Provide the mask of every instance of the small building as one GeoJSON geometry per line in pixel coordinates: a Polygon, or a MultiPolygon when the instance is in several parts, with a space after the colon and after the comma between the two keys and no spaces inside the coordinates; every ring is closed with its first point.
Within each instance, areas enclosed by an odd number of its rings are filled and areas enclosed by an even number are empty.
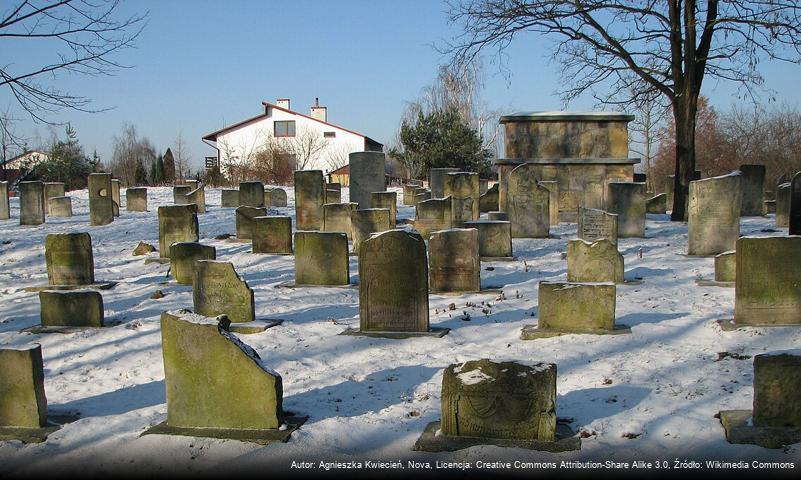
{"type": "Polygon", "coordinates": [[[49,155],[45,152],[38,150],[26,150],[26,151],[0,164],[0,181],[7,181],[13,183],[29,172],[38,164],[49,160],[49,155]]]}
{"type": "Polygon", "coordinates": [[[349,164],[336,169],[332,171],[327,174],[327,183],[339,183],[343,186],[349,186],[349,164]]]}

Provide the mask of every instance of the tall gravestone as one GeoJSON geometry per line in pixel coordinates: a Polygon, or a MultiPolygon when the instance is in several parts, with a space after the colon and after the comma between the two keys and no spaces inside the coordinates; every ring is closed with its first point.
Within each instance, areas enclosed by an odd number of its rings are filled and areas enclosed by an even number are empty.
{"type": "Polygon", "coordinates": [[[176,242],[197,242],[199,239],[199,229],[197,215],[197,207],[193,204],[186,204],[184,205],[161,206],[158,208],[159,230],[159,254],[161,258],[169,258],[170,246],[176,242]]]}
{"type": "Polygon", "coordinates": [[[445,176],[444,191],[444,197],[451,196],[451,216],[454,227],[459,227],[463,226],[464,222],[478,220],[480,214],[479,209],[479,177],[477,173],[467,172],[457,172],[455,173],[449,173],[445,176]]]}
{"type": "Polygon", "coordinates": [[[607,187],[607,212],[618,215],[618,238],[637,237],[645,237],[646,201],[645,183],[621,182],[610,182],[607,187]]]}
{"type": "Polygon", "coordinates": [[[617,245],[618,231],[618,216],[602,210],[589,208],[579,207],[578,218],[577,237],[588,242],[593,242],[605,238],[610,240],[613,244],[617,245]]]}
{"type": "Polygon", "coordinates": [[[342,203],[341,188],[341,183],[333,182],[335,183],[326,183],[326,188],[325,203],[342,203]]]}
{"type": "Polygon", "coordinates": [[[558,181],[540,181],[539,184],[549,190],[549,222],[552,227],[559,224],[559,205],[558,201],[559,197],[559,190],[558,181]]]}
{"type": "Polygon", "coordinates": [[[89,285],[95,283],[93,254],[91,236],[87,233],[48,234],[45,239],[45,255],[49,285],[89,285]]]}
{"type": "Polygon", "coordinates": [[[479,254],[481,258],[510,258],[513,256],[511,231],[511,225],[509,221],[487,220],[481,220],[472,222],[465,222],[465,228],[474,228],[478,230],[479,242],[479,254]]]}
{"type": "Polygon", "coordinates": [[[268,207],[272,205],[272,195],[273,191],[271,188],[265,187],[263,195],[264,201],[263,205],[265,206],[263,207],[268,207]]]}
{"type": "Polygon", "coordinates": [[[429,185],[431,192],[432,198],[445,198],[444,188],[446,176],[450,173],[460,172],[460,169],[456,168],[431,168],[429,172],[429,185]]]}
{"type": "Polygon", "coordinates": [[[20,225],[39,225],[45,222],[45,210],[44,183],[39,181],[27,181],[18,183],[20,198],[20,225]]]}
{"type": "Polygon", "coordinates": [[[666,202],[668,210],[672,210],[673,206],[673,200],[675,185],[675,175],[668,175],[664,183],[664,192],[666,196],[666,202]]]}
{"type": "Polygon", "coordinates": [[[59,197],[52,197],[47,200],[48,212],[49,216],[57,218],[67,218],[72,217],[72,198],[68,196],[63,196],[59,197]]]}
{"type": "Polygon", "coordinates": [[[415,205],[415,200],[416,190],[420,185],[416,183],[408,183],[403,185],[403,205],[410,206],[415,205]]]}
{"type": "Polygon", "coordinates": [[[236,234],[237,240],[252,240],[253,224],[254,218],[267,215],[267,209],[262,207],[240,206],[235,210],[236,234]]]}
{"type": "Polygon", "coordinates": [[[112,194],[112,207],[114,216],[120,216],[121,195],[120,194],[121,183],[119,179],[112,178],[111,182],[112,188],[111,190],[112,194]]]}
{"type": "Polygon", "coordinates": [[[323,216],[323,207],[325,200],[326,189],[322,171],[318,170],[294,171],[296,226],[297,230],[319,230],[322,228],[323,216]]]}
{"type": "Polygon", "coordinates": [[[194,204],[197,205],[197,210],[199,214],[207,213],[206,212],[205,189],[202,185],[197,188],[192,190],[186,194],[186,203],[194,204]]]}
{"type": "Polygon", "coordinates": [[[258,181],[245,181],[239,183],[239,206],[264,207],[264,186],[262,182],[258,181]]]}
{"type": "Polygon", "coordinates": [[[777,187],[776,200],[775,222],[777,228],[788,228],[789,226],[790,203],[791,191],[791,183],[783,183],[777,187]]]}
{"type": "Polygon", "coordinates": [[[51,215],[49,207],[49,199],[56,197],[64,197],[66,193],[66,187],[64,183],[60,182],[45,182],[44,185],[45,207],[45,212],[46,216],[51,215]]]}
{"type": "Polygon", "coordinates": [[[539,184],[535,175],[535,170],[533,166],[528,164],[522,164],[511,171],[507,183],[507,211],[512,228],[512,238],[548,238],[550,226],[550,191],[539,184]]]}
{"type": "Polygon", "coordinates": [[[381,152],[375,152],[365,151],[363,152],[354,152],[349,154],[349,182],[350,202],[354,202],[358,204],[360,209],[372,208],[370,196],[371,192],[385,191],[385,155],[381,152]]]}
{"type": "Polygon", "coordinates": [[[94,327],[98,328],[104,326],[104,312],[102,296],[97,290],[45,290],[39,292],[41,325],[45,327],[94,327]]]}
{"type": "Polygon", "coordinates": [[[257,254],[293,254],[292,241],[292,232],[291,217],[287,216],[261,216],[253,218],[252,229],[252,253],[257,254]]]}
{"type": "Polygon", "coordinates": [[[448,229],[453,225],[451,218],[451,197],[443,199],[431,199],[422,201],[415,206],[416,214],[414,224],[415,228],[424,238],[428,239],[432,231],[448,229]]]}
{"type": "Polygon", "coordinates": [[[353,242],[352,246],[353,252],[358,253],[361,243],[375,233],[386,231],[394,227],[390,223],[390,210],[385,208],[372,208],[368,209],[360,209],[354,210],[351,218],[353,231],[353,242]]]}
{"type": "Polygon", "coordinates": [[[105,225],[113,222],[113,201],[111,197],[112,181],[111,173],[91,173],[88,178],[88,184],[90,225],[95,226],[105,225]]]}
{"type": "Polygon", "coordinates": [[[740,234],[740,208],[742,197],[741,180],[742,176],[736,172],[728,175],[704,179],[690,182],[688,205],[688,255],[713,255],[735,249],[735,245],[740,234]]]}
{"type": "Polygon", "coordinates": [[[126,188],[126,210],[130,212],[147,212],[147,187],[126,188]]]}
{"type": "Polygon", "coordinates": [[[171,245],[170,250],[171,267],[170,272],[178,284],[192,285],[195,262],[198,260],[216,260],[216,250],[215,246],[203,245],[197,242],[176,242],[171,245]]]}
{"type": "Polygon", "coordinates": [[[760,216],[765,215],[764,195],[765,185],[765,174],[766,170],[764,165],[741,165],[739,169],[742,174],[741,186],[742,192],[741,216],[760,216]]]}
{"type": "Polygon", "coordinates": [[[349,274],[348,241],[345,233],[335,232],[296,231],[294,238],[295,260],[295,285],[346,285],[350,283],[349,274]]]}
{"type": "Polygon", "coordinates": [[[471,228],[467,229],[452,229],[433,232],[429,240],[429,285],[432,292],[437,293],[472,292],[480,292],[480,266],[479,239],[478,230],[471,228]]]}
{"type": "Polygon", "coordinates": [[[221,189],[221,208],[235,208],[239,206],[239,191],[236,189],[221,189]]]}
{"type": "Polygon", "coordinates": [[[607,239],[602,239],[591,243],[580,239],[568,240],[567,259],[568,268],[567,275],[568,282],[603,282],[624,283],[624,258],[618,251],[617,246],[607,239]]]}
{"type": "Polygon", "coordinates": [[[479,197],[479,209],[480,213],[486,212],[497,211],[499,207],[499,188],[498,184],[495,184],[479,197]]]}
{"type": "Polygon", "coordinates": [[[18,347],[7,345],[0,346],[0,427],[14,427],[28,429],[38,429],[47,425],[47,403],[44,386],[44,372],[41,345],[28,344],[18,347]]]}
{"type": "Polygon", "coordinates": [[[341,232],[346,234],[349,240],[353,239],[352,218],[352,214],[358,207],[357,203],[352,202],[347,203],[326,203],[323,207],[323,225],[321,230],[327,232],[341,232]]]}
{"type": "Polygon", "coordinates": [[[247,282],[241,279],[230,262],[211,260],[198,260],[194,263],[192,284],[193,302],[195,312],[201,315],[210,316],[227,315],[231,322],[250,322],[255,320],[255,304],[253,290],[248,286],[247,282]]]}
{"type": "Polygon", "coordinates": [[[371,200],[372,208],[385,208],[390,210],[390,224],[393,229],[397,222],[397,192],[381,191],[383,192],[371,192],[371,200]]]}
{"type": "Polygon", "coordinates": [[[271,206],[276,207],[287,207],[287,195],[285,190],[279,187],[272,188],[271,197],[271,206]]]}
{"type": "Polygon", "coordinates": [[[8,191],[8,181],[0,181],[0,220],[6,220],[10,218],[10,209],[8,191]]]}
{"type": "Polygon", "coordinates": [[[365,332],[374,331],[403,332],[429,332],[428,283],[428,271],[425,242],[421,236],[416,233],[395,229],[374,235],[364,241],[359,251],[359,301],[360,329],[365,332]]]}
{"type": "Polygon", "coordinates": [[[790,235],[801,235],[801,172],[795,174],[791,182],[790,195],[790,205],[788,226],[790,235]]]}

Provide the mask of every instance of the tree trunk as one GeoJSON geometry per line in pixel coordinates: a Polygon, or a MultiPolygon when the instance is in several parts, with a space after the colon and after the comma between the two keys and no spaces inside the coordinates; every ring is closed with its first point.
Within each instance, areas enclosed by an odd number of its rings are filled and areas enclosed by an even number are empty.
{"type": "Polygon", "coordinates": [[[689,191],[689,183],[693,178],[695,170],[695,136],[696,118],[694,104],[692,100],[692,95],[685,95],[676,97],[673,107],[675,123],[676,147],[676,157],[674,191],[671,221],[686,221],[689,191]]]}

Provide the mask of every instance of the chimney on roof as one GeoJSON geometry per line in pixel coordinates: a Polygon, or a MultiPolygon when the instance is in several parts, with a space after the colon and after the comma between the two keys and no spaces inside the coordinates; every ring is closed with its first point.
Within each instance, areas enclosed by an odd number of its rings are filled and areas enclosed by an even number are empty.
{"type": "Polygon", "coordinates": [[[290,99],[288,98],[280,98],[276,100],[276,105],[279,107],[284,108],[288,110],[290,110],[290,99]]]}
{"type": "Polygon", "coordinates": [[[311,112],[310,116],[315,119],[325,122],[327,122],[327,108],[319,105],[319,98],[315,96],[315,101],[314,106],[311,107],[311,112]]]}

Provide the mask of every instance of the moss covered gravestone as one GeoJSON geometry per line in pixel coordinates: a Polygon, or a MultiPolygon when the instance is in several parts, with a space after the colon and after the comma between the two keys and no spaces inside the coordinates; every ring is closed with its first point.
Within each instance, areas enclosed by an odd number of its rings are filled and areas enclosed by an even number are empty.
{"type": "Polygon", "coordinates": [[[20,211],[20,225],[39,225],[45,222],[45,208],[44,183],[40,181],[25,181],[19,183],[20,211]]]}
{"type": "Polygon", "coordinates": [[[56,197],[64,197],[66,193],[65,183],[59,182],[45,182],[44,185],[45,207],[45,213],[47,217],[53,214],[50,209],[50,205],[49,199],[56,197]]]}
{"type": "Polygon", "coordinates": [[[688,205],[688,255],[714,255],[735,249],[735,245],[740,233],[740,206],[742,199],[741,180],[742,176],[736,172],[728,175],[704,179],[690,182],[688,205]]]}
{"type": "Polygon", "coordinates": [[[326,183],[326,189],[325,202],[326,204],[333,203],[340,204],[338,203],[343,203],[341,193],[342,188],[341,183],[336,182],[332,183],[326,183]]]}
{"type": "Polygon", "coordinates": [[[358,204],[351,202],[347,203],[326,203],[323,207],[323,220],[322,231],[327,232],[341,232],[346,234],[349,240],[352,239],[352,221],[351,223],[352,212],[357,209],[358,204]]]}
{"type": "Polygon", "coordinates": [[[111,197],[112,181],[111,173],[91,173],[88,178],[89,209],[90,225],[95,226],[105,225],[110,223],[114,220],[113,207],[113,201],[111,197]]]}
{"type": "Polygon", "coordinates": [[[296,228],[299,230],[319,230],[322,228],[323,216],[323,206],[325,202],[326,189],[322,170],[304,170],[294,172],[295,201],[296,219],[296,228]]]}
{"type": "Polygon", "coordinates": [[[238,194],[239,206],[260,207],[264,207],[264,186],[262,182],[258,181],[245,181],[239,183],[239,192],[238,194]]]}
{"type": "Polygon", "coordinates": [[[126,210],[130,212],[147,212],[147,187],[131,187],[126,189],[126,210]]]}
{"type": "Polygon", "coordinates": [[[351,221],[353,234],[352,251],[358,253],[361,243],[375,233],[384,232],[394,227],[391,224],[391,214],[389,209],[383,208],[370,208],[368,209],[358,209],[353,211],[351,221]]]}
{"type": "Polygon", "coordinates": [[[197,242],[176,242],[171,245],[170,250],[170,254],[171,266],[170,271],[177,283],[181,284],[192,285],[195,260],[216,260],[216,248],[213,246],[203,245],[197,242]]]}
{"type": "Polygon", "coordinates": [[[47,199],[48,215],[55,218],[68,218],[72,217],[72,199],[68,196],[60,196],[58,197],[51,197],[47,199]]]}
{"type": "Polygon", "coordinates": [[[590,242],[594,242],[601,239],[607,239],[615,245],[617,245],[618,231],[618,215],[614,214],[598,209],[579,207],[578,212],[578,221],[577,234],[578,238],[590,242]]]}
{"type": "Polygon", "coordinates": [[[479,240],[479,254],[482,260],[501,259],[509,259],[513,258],[512,242],[511,235],[511,225],[509,221],[491,220],[481,220],[472,222],[465,222],[465,228],[474,228],[478,230],[479,240]]]}
{"type": "Polygon", "coordinates": [[[48,234],[45,240],[45,254],[48,277],[48,284],[53,285],[89,285],[95,283],[93,254],[91,236],[87,233],[48,234]]]}
{"type": "Polygon", "coordinates": [[[431,199],[422,201],[416,205],[415,210],[416,211],[414,223],[415,228],[423,238],[428,239],[432,231],[442,230],[451,228],[453,224],[451,218],[451,197],[443,199],[431,199]]]}
{"type": "Polygon", "coordinates": [[[193,204],[188,204],[184,205],[162,206],[158,207],[159,228],[159,253],[161,258],[169,258],[170,248],[171,244],[177,242],[197,242],[199,239],[199,231],[197,215],[197,207],[193,204]]]}
{"type": "Polygon", "coordinates": [[[472,228],[467,229],[451,229],[432,232],[429,242],[429,284],[432,293],[452,293],[475,292],[480,291],[479,231],[472,228]]]}
{"type": "Polygon", "coordinates": [[[480,213],[487,212],[497,211],[499,207],[498,199],[499,195],[499,185],[496,183],[483,194],[479,197],[479,209],[480,213]]]}
{"type": "Polygon", "coordinates": [[[0,350],[0,441],[11,440],[19,440],[25,442],[40,442],[59,427],[48,427],[47,414],[47,403],[44,386],[44,373],[41,346],[28,344],[20,347],[3,346],[0,350]]]}
{"type": "Polygon", "coordinates": [[[194,311],[200,315],[211,316],[226,315],[231,321],[237,323],[255,321],[255,304],[253,291],[244,280],[239,277],[232,263],[212,260],[197,260],[194,264],[192,286],[193,284],[193,297],[194,311]]]}
{"type": "Polygon", "coordinates": [[[549,236],[550,222],[550,191],[539,183],[535,174],[535,166],[523,164],[514,169],[510,174],[507,184],[507,212],[512,226],[512,238],[544,238],[549,236]]]}
{"type": "Polygon", "coordinates": [[[279,187],[271,188],[271,206],[276,207],[287,207],[287,195],[285,190],[279,187]]]}
{"type": "Polygon", "coordinates": [[[478,173],[466,172],[453,172],[445,175],[444,188],[444,197],[451,197],[451,217],[454,227],[462,227],[464,222],[478,220],[480,214],[479,207],[480,190],[478,173]]]}
{"type": "Polygon", "coordinates": [[[51,327],[102,327],[104,323],[103,299],[100,293],[94,290],[45,290],[39,292],[41,325],[46,328],[51,327]]]}
{"type": "Polygon", "coordinates": [[[330,232],[296,231],[294,237],[295,261],[295,285],[305,285],[336,286],[349,284],[349,265],[347,236],[340,232],[330,232]]]}
{"type": "Polygon", "coordinates": [[[259,216],[252,219],[252,253],[261,254],[293,254],[292,241],[292,234],[291,217],[287,216],[259,216]]]}
{"type": "Polygon", "coordinates": [[[742,191],[741,216],[761,216],[766,214],[764,199],[766,166],[762,165],[741,165],[739,170],[742,174],[742,180],[741,185],[742,191]]]}
{"type": "Polygon", "coordinates": [[[397,192],[380,191],[380,192],[371,192],[371,200],[372,208],[389,209],[390,211],[390,218],[389,222],[391,228],[394,228],[397,223],[397,192]]]}
{"type": "Polygon", "coordinates": [[[618,215],[618,238],[637,237],[645,237],[646,203],[646,192],[645,183],[623,182],[611,182],[607,184],[606,209],[609,213],[618,215]]]}
{"type": "Polygon", "coordinates": [[[221,189],[221,208],[235,208],[239,206],[239,191],[236,189],[221,189]]]}
{"type": "Polygon", "coordinates": [[[264,216],[267,214],[267,209],[262,207],[240,206],[235,210],[236,230],[236,241],[251,241],[253,237],[253,228],[254,218],[264,216]]]}
{"type": "Polygon", "coordinates": [[[567,256],[567,263],[568,267],[567,278],[569,282],[601,282],[624,283],[624,260],[622,255],[618,252],[617,247],[607,239],[603,239],[592,242],[588,242],[578,239],[568,241],[567,256]]]}

